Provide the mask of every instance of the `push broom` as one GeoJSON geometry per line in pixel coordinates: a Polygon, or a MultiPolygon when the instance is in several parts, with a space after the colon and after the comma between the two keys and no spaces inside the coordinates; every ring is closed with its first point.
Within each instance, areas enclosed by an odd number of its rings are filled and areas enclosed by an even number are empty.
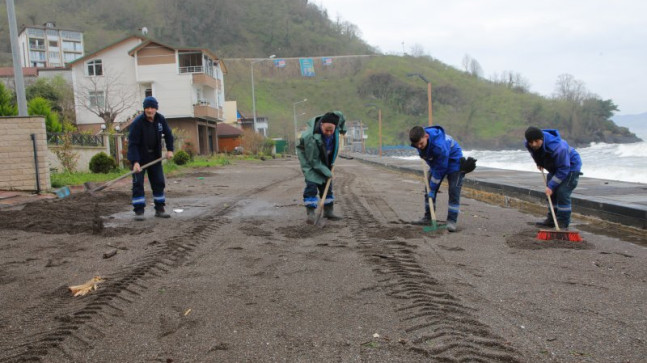
{"type": "MultiPolygon", "coordinates": [[[[561,230],[557,221],[552,202],[551,197],[547,195],[548,200],[551,213],[555,227],[555,230],[548,230],[540,229],[537,235],[537,239],[542,240],[561,240],[573,242],[579,242],[583,241],[583,240],[578,231],[563,231],[561,230]]],[[[544,168],[541,169],[544,182],[545,185],[547,185],[546,175],[545,177],[544,168]]]]}

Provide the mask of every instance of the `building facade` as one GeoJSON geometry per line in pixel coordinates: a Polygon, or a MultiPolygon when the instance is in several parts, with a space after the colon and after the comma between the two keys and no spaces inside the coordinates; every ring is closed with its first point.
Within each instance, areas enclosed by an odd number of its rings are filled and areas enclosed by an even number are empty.
{"type": "MultiPolygon", "coordinates": [[[[196,48],[180,48],[166,45],[143,36],[134,35],[121,40],[96,52],[69,63],[75,92],[76,119],[79,129],[97,131],[105,124],[103,116],[109,113],[114,115],[114,123],[108,126],[124,130],[142,110],[142,101],[146,96],[155,96],[160,104],[159,112],[165,116],[171,128],[177,129],[179,135],[184,142],[190,143],[197,153],[206,154],[217,152],[217,123],[224,121],[224,74],[226,70],[223,62],[209,50],[196,48]]],[[[175,149],[180,149],[183,145],[177,145],[175,149]]]]}
{"type": "Polygon", "coordinates": [[[66,29],[57,28],[54,23],[49,22],[41,26],[34,26],[24,27],[21,31],[18,38],[20,49],[21,63],[22,67],[52,68],[59,67],[64,67],[66,63],[71,62],[84,56],[84,48],[83,33],[78,31],[66,29]]]}

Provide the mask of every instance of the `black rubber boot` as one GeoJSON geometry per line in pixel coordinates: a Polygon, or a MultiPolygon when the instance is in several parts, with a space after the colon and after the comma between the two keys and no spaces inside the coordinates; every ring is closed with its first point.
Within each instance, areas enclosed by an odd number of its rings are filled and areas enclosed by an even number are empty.
{"type": "Polygon", "coordinates": [[[306,223],[309,224],[314,224],[315,220],[315,208],[306,208],[307,212],[307,218],[306,223]]]}
{"type": "Polygon", "coordinates": [[[539,227],[541,227],[554,228],[555,226],[554,222],[552,218],[553,217],[547,217],[545,220],[536,222],[535,225],[539,227]]]}
{"type": "Polygon", "coordinates": [[[420,219],[416,221],[411,222],[411,224],[416,225],[427,225],[431,224],[431,219],[430,212],[427,210],[426,209],[424,216],[420,219]]]}
{"type": "Polygon", "coordinates": [[[145,220],[144,211],[142,210],[137,210],[136,212],[135,210],[135,215],[134,220],[137,221],[143,221],[145,220]]]}
{"type": "Polygon", "coordinates": [[[171,217],[168,213],[167,214],[163,208],[156,210],[155,217],[162,218],[169,218],[171,217]]]}
{"type": "Polygon", "coordinates": [[[324,217],[330,220],[337,221],[337,220],[341,220],[343,218],[341,216],[334,214],[334,208],[333,204],[327,204],[329,205],[324,205],[324,217]]]}

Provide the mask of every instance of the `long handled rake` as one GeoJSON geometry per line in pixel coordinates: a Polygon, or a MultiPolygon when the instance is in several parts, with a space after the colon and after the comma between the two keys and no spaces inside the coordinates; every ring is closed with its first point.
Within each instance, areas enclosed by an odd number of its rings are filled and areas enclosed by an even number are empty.
{"type": "MultiPolygon", "coordinates": [[[[552,202],[551,197],[547,195],[548,200],[551,213],[555,227],[555,230],[546,230],[542,229],[537,233],[537,239],[542,240],[561,240],[575,242],[579,242],[583,241],[583,240],[578,231],[563,231],[561,230],[557,221],[552,202]]],[[[547,181],[545,175],[543,167],[541,170],[545,186],[547,185],[547,181]]]]}
{"type": "Polygon", "coordinates": [[[322,228],[325,226],[326,222],[325,223],[325,218],[322,218],[324,206],[325,199],[327,195],[331,181],[332,181],[333,174],[335,166],[333,165],[331,169],[331,177],[327,180],[323,193],[322,197],[320,199],[318,207],[316,214],[314,225],[318,226],[318,227],[322,228]]]}
{"type": "MultiPolygon", "coordinates": [[[[135,173],[134,170],[125,174],[94,188],[89,182],[84,183],[85,191],[91,194],[105,189],[115,183],[135,173]]],[[[161,157],[157,159],[141,166],[142,171],[152,165],[162,161],[165,157],[161,157]]]]}
{"type": "Polygon", "coordinates": [[[433,199],[429,195],[430,191],[428,173],[427,169],[427,165],[425,161],[421,159],[423,166],[424,179],[423,182],[425,186],[425,190],[427,194],[429,208],[431,219],[431,226],[426,226],[422,229],[426,232],[433,232],[442,228],[446,228],[446,224],[438,224],[436,218],[434,207],[433,199]]]}

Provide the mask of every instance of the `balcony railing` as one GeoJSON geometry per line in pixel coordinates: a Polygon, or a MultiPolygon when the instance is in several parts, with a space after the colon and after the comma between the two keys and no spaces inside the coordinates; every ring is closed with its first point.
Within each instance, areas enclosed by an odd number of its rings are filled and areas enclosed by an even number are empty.
{"type": "Polygon", "coordinates": [[[213,120],[222,119],[222,110],[203,104],[198,103],[193,106],[194,113],[194,117],[203,118],[213,120]]]}
{"type": "Polygon", "coordinates": [[[199,73],[195,74],[192,74],[192,82],[195,84],[205,85],[215,90],[219,89],[219,80],[216,79],[211,76],[208,75],[203,73],[199,73]]]}
{"type": "MultiPolygon", "coordinates": [[[[81,146],[104,146],[104,139],[102,135],[92,135],[76,133],[71,133],[71,140],[72,145],[81,146]]],[[[64,143],[64,139],[65,133],[57,133],[47,132],[47,143],[51,145],[61,145],[64,143]]]]}
{"type": "Polygon", "coordinates": [[[179,73],[202,73],[203,71],[203,67],[201,66],[187,66],[185,67],[179,67],[179,73]]]}

